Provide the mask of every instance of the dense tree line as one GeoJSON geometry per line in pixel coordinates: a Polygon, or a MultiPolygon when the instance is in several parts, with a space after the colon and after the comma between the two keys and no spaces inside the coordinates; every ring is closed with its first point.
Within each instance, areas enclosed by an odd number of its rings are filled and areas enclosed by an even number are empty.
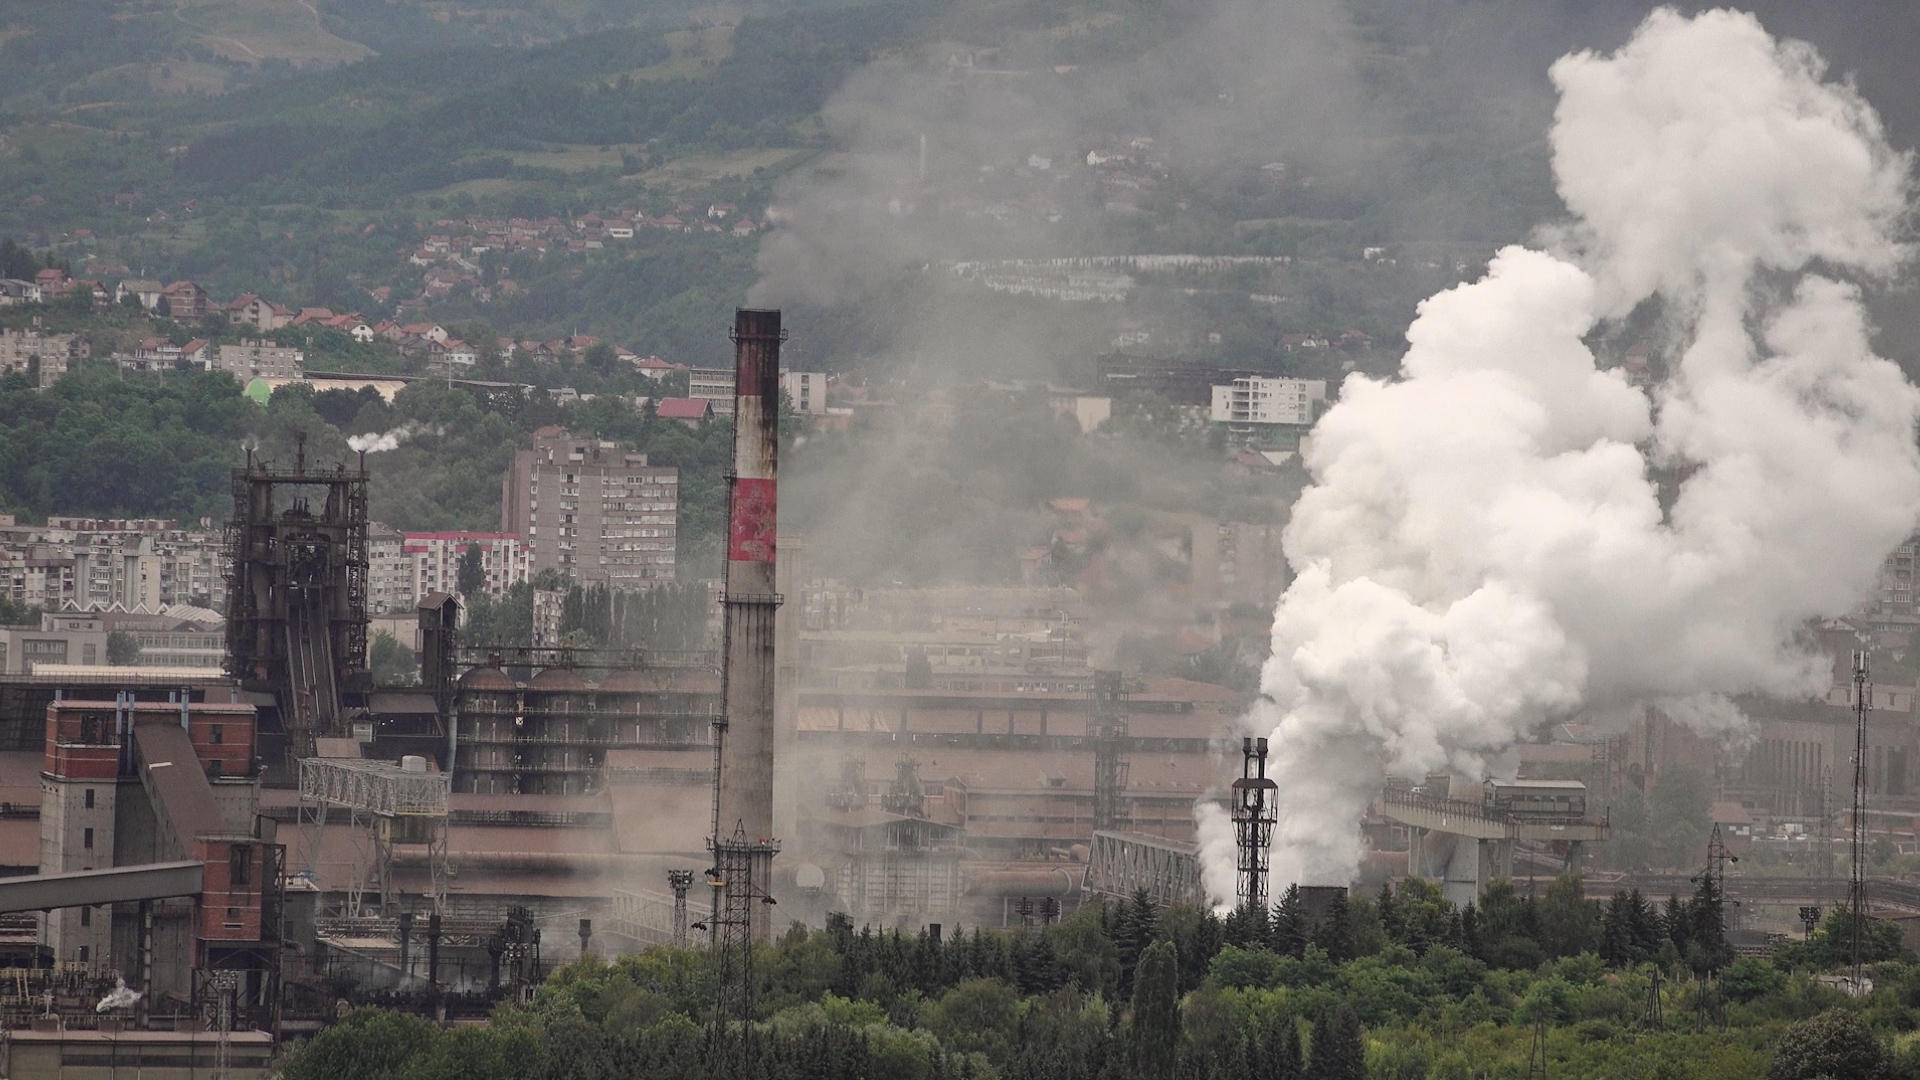
{"type": "MultiPolygon", "coordinates": [[[[711,1027],[715,982],[705,951],[666,948],[560,968],[527,1006],[503,1005],[486,1028],[439,1032],[423,1021],[363,1008],[295,1053],[282,1068],[287,1080],[462,1076],[467,1079],[688,1078],[711,1074],[802,1080],[943,1080],[973,1077],[1015,1080],[1408,1080],[1520,1075],[1535,1038],[1543,1033],[1552,1074],[1725,1078],[1881,1080],[1920,1075],[1920,1036],[1905,1035],[1920,997],[1920,971],[1909,954],[1878,964],[1874,992],[1853,1000],[1812,980],[1809,953],[1733,961],[1713,976],[1710,950],[1693,948],[1716,902],[1710,890],[1669,904],[1677,922],[1649,906],[1639,915],[1665,937],[1648,959],[1606,959],[1592,950],[1611,917],[1568,877],[1538,901],[1499,881],[1475,903],[1457,910],[1420,881],[1339,903],[1311,918],[1291,889],[1271,911],[1216,915],[1177,905],[1159,910],[1142,895],[1125,904],[1091,905],[1053,926],[1022,931],[791,930],[755,956],[754,1022],[711,1027]],[[1665,1023],[1648,1021],[1650,994],[1664,999],[1665,1023]],[[1689,950],[1672,945],[1684,922],[1689,950]]],[[[1607,907],[1628,911],[1637,903],[1630,893],[1607,907]]]]}

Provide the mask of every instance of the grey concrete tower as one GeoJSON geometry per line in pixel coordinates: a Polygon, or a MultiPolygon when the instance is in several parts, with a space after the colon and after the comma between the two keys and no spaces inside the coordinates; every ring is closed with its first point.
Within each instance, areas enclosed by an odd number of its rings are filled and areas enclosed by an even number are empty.
{"type": "MultiPolygon", "coordinates": [[[[739,309],[732,336],[736,346],[734,436],[729,501],[725,610],[723,717],[716,727],[717,760],[713,846],[716,855],[714,933],[723,968],[735,946],[770,939],[771,861],[779,846],[773,834],[775,615],[781,598],[776,593],[776,496],[781,312],[739,309]]],[[[744,1001],[722,1001],[722,1011],[744,1016],[744,1001]]],[[[728,972],[721,972],[723,999],[727,993],[728,972]]],[[[747,984],[734,991],[745,996],[747,984]]]]}

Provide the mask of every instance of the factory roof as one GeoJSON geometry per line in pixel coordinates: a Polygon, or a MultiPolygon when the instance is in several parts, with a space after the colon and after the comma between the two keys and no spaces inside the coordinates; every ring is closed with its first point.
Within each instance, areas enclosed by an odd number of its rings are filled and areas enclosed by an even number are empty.
{"type": "Polygon", "coordinates": [[[587,685],[577,672],[569,668],[555,667],[544,669],[533,676],[527,685],[529,689],[538,690],[571,692],[588,690],[587,685]]]}
{"type": "Polygon", "coordinates": [[[106,665],[67,665],[34,662],[32,674],[8,676],[6,682],[48,685],[104,684],[137,685],[232,684],[233,680],[217,667],[112,666],[106,665]]]}
{"type": "Polygon", "coordinates": [[[480,666],[468,670],[459,678],[459,687],[464,690],[493,691],[510,691],[517,688],[517,684],[498,667],[480,666]]]}
{"type": "Polygon", "coordinates": [[[361,743],[356,738],[330,737],[315,737],[316,756],[331,759],[356,759],[362,757],[361,743]]]}
{"type": "Polygon", "coordinates": [[[370,698],[370,708],[373,713],[395,715],[436,714],[438,709],[432,695],[424,692],[407,692],[386,691],[373,693],[370,698]]]}
{"type": "Polygon", "coordinates": [[[134,737],[147,774],[147,782],[157,798],[159,815],[171,828],[172,838],[180,848],[183,857],[191,854],[193,840],[199,836],[224,832],[224,824],[194,746],[186,731],[171,723],[135,724],[134,737]]]}

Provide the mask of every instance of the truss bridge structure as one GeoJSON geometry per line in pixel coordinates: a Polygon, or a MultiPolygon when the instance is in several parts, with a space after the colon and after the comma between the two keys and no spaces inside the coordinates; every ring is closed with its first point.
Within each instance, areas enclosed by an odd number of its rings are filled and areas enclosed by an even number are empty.
{"type": "Polygon", "coordinates": [[[393,877],[393,848],[396,843],[425,845],[431,874],[430,911],[444,913],[448,878],[447,831],[450,774],[400,765],[357,759],[303,758],[299,763],[299,809],[306,836],[306,871],[315,874],[329,817],[344,809],[355,852],[344,915],[349,918],[394,913],[398,897],[393,877]]]}
{"type": "Polygon", "coordinates": [[[1103,830],[1094,832],[1082,885],[1091,894],[1117,900],[1129,900],[1142,889],[1158,907],[1177,902],[1204,907],[1206,898],[1201,879],[1197,845],[1134,832],[1103,830]]]}

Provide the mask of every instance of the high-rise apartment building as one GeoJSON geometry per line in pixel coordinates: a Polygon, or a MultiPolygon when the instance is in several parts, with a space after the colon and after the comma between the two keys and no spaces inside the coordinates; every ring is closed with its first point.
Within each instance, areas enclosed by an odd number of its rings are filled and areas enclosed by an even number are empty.
{"type": "Polygon", "coordinates": [[[368,571],[368,608],[371,615],[412,614],[416,609],[417,599],[415,591],[417,560],[405,551],[406,536],[399,531],[378,522],[369,524],[368,537],[369,566],[368,571]]]}
{"type": "Polygon", "coordinates": [[[405,534],[404,552],[415,562],[414,596],[423,597],[435,592],[458,593],[458,573],[460,562],[471,547],[480,548],[483,577],[482,592],[501,597],[511,586],[530,579],[529,551],[518,533],[439,532],[410,532],[405,534]]]}
{"type": "Polygon", "coordinates": [[[581,585],[604,584],[621,589],[642,589],[674,579],[679,493],[677,468],[650,465],[645,454],[624,450],[617,443],[573,436],[553,427],[536,432],[534,448],[518,451],[503,482],[501,531],[520,535],[530,555],[529,574],[556,568],[581,585]]]}

